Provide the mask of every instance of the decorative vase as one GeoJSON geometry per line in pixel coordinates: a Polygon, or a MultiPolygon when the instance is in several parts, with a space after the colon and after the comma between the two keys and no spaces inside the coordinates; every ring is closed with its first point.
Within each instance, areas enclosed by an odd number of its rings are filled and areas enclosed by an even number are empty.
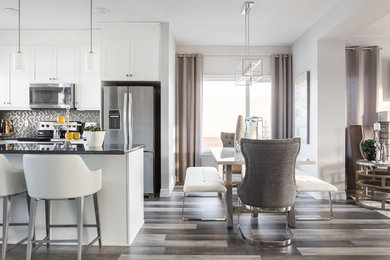
{"type": "Polygon", "coordinates": [[[103,143],[105,134],[105,131],[84,131],[84,135],[86,138],[88,147],[101,147],[103,143]]]}
{"type": "Polygon", "coordinates": [[[365,156],[367,160],[372,161],[376,159],[376,153],[374,152],[372,153],[364,153],[365,156]]]}

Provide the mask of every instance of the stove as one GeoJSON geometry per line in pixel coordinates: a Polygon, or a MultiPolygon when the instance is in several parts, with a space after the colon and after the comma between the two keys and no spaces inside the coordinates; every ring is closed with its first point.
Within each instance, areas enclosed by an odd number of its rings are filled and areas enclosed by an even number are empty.
{"type": "MultiPolygon", "coordinates": [[[[55,121],[42,121],[38,123],[38,133],[36,138],[35,136],[35,140],[39,141],[46,140],[44,141],[49,141],[54,138],[64,139],[65,137],[66,129],[66,125],[64,124],[59,124],[55,121]]],[[[82,135],[83,130],[82,130],[84,125],[82,122],[76,121],[70,121],[69,124],[69,132],[78,132],[82,135]]]]}

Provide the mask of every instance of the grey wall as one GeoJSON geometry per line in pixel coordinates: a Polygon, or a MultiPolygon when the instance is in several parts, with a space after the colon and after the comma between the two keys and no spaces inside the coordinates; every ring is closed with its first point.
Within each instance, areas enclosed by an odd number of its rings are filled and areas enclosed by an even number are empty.
{"type": "MultiPolygon", "coordinates": [[[[58,116],[66,116],[65,110],[36,110],[31,110],[9,111],[0,111],[0,119],[4,119],[9,121],[12,120],[14,121],[15,131],[15,136],[22,137],[31,137],[37,135],[37,130],[38,122],[43,121],[56,121],[58,116]]],[[[84,111],[70,110],[70,121],[93,122],[100,122],[100,111],[84,111]]]]}

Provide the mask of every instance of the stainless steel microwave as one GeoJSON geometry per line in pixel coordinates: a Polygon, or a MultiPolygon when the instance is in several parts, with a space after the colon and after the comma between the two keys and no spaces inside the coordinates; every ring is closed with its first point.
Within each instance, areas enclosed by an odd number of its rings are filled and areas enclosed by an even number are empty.
{"type": "Polygon", "coordinates": [[[74,92],[75,84],[69,83],[32,83],[29,87],[29,106],[32,108],[74,108],[74,92]]]}

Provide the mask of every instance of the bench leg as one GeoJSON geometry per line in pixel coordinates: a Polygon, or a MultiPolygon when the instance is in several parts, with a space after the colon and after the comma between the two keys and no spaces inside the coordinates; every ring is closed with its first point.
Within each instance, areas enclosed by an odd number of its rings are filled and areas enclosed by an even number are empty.
{"type": "Polygon", "coordinates": [[[330,214],[328,218],[320,218],[322,217],[316,218],[296,218],[297,221],[328,221],[333,219],[333,212],[332,199],[331,192],[328,192],[329,198],[329,214],[330,214]]]}
{"type": "Polygon", "coordinates": [[[185,201],[186,193],[184,193],[182,208],[182,220],[185,221],[226,221],[226,217],[220,218],[188,218],[184,217],[184,213],[185,201]]]}
{"type": "Polygon", "coordinates": [[[330,215],[329,219],[333,219],[333,214],[332,199],[331,192],[327,193],[329,194],[329,203],[330,215]]]}
{"type": "Polygon", "coordinates": [[[184,218],[184,213],[185,201],[186,193],[184,192],[183,202],[182,207],[182,220],[186,220],[184,218]]]}

